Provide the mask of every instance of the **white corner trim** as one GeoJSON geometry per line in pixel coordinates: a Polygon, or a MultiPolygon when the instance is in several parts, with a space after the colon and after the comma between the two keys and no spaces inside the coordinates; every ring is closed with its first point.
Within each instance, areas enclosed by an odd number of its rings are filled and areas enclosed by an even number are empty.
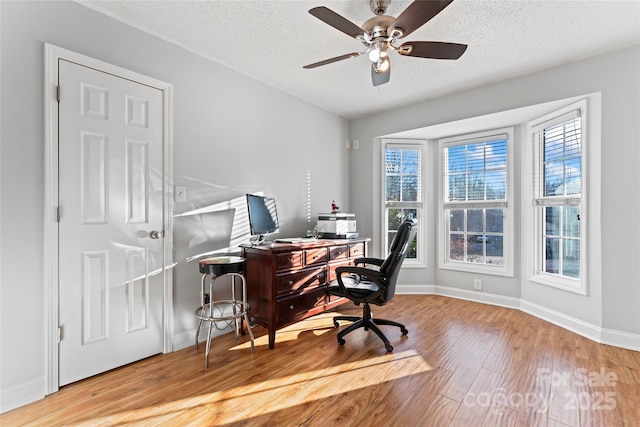
{"type": "Polygon", "coordinates": [[[516,309],[578,334],[599,343],[636,351],[640,351],[640,334],[636,334],[604,328],[530,302],[523,299],[482,292],[432,284],[426,285],[408,284],[397,286],[397,294],[429,295],[430,294],[444,296],[481,303],[516,309]]]}

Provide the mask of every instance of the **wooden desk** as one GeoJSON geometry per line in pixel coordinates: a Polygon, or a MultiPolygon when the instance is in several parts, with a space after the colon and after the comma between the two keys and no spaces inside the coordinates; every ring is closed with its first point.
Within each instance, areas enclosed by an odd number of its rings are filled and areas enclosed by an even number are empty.
{"type": "Polygon", "coordinates": [[[326,291],[327,284],[335,279],[335,269],[340,266],[352,265],[354,259],[366,256],[368,239],[350,239],[346,240],[320,239],[314,242],[296,243],[278,243],[252,246],[242,245],[242,257],[246,258],[245,273],[247,284],[247,295],[250,306],[249,314],[255,322],[267,328],[269,337],[269,348],[274,349],[276,330],[349,301],[348,299],[328,295],[326,291]]]}

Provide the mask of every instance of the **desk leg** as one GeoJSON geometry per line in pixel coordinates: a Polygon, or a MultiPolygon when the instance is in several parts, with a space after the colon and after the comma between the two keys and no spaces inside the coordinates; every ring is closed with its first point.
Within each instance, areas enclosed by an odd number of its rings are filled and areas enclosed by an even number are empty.
{"type": "Polygon", "coordinates": [[[274,349],[275,343],[276,328],[271,328],[268,330],[269,342],[269,349],[274,349]]]}

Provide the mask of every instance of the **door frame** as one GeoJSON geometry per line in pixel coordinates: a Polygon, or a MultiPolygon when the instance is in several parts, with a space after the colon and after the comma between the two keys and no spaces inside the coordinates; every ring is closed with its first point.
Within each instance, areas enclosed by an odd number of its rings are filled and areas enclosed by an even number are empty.
{"type": "Polygon", "coordinates": [[[59,114],[57,96],[57,87],[59,79],[58,61],[62,59],[87,67],[153,87],[163,92],[163,170],[164,178],[163,227],[164,231],[163,248],[163,352],[168,353],[173,350],[172,340],[173,324],[173,228],[173,89],[173,85],[51,44],[44,43],[45,67],[44,97],[45,101],[44,170],[45,185],[44,216],[44,311],[45,365],[45,396],[59,390],[59,252],[58,191],[59,114]]]}

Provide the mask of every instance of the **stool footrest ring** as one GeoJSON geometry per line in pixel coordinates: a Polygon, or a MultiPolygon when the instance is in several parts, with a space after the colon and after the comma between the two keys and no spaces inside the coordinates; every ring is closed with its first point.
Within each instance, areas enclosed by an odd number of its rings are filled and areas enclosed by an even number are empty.
{"type": "Polygon", "coordinates": [[[197,318],[204,321],[226,321],[241,318],[248,313],[250,306],[248,303],[244,305],[241,301],[225,300],[220,300],[218,301],[214,301],[213,304],[208,303],[203,306],[196,309],[195,312],[197,318]],[[207,315],[206,313],[210,308],[219,309],[221,313],[217,314],[207,315]],[[224,314],[224,309],[226,308],[235,313],[224,314]]]}

